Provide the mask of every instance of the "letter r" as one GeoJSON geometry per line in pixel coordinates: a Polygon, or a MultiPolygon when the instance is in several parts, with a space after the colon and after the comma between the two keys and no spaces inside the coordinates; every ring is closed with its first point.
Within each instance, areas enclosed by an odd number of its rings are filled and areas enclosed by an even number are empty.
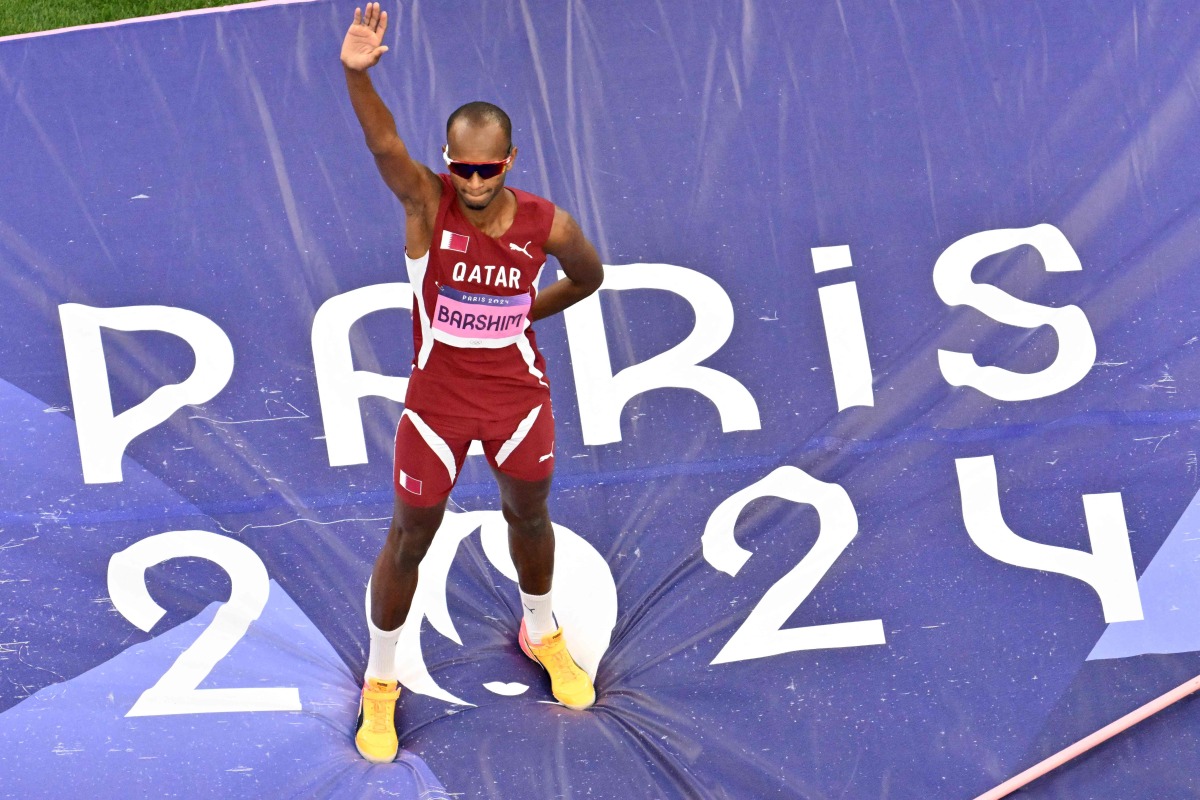
{"type": "Polygon", "coordinates": [[[632,397],[656,388],[677,387],[700,392],[717,406],[723,431],[755,430],[762,427],[755,399],[741,383],[729,375],[699,364],[719,350],[732,332],[734,315],[729,297],[717,282],[696,270],[668,264],[631,264],[606,267],[606,278],[601,290],[652,289],[670,291],[685,298],[693,307],[696,317],[695,327],[681,343],[642,362],[613,373],[598,293],[566,309],[564,316],[579,406],[584,444],[591,445],[621,441],[620,416],[625,405],[632,397]]]}

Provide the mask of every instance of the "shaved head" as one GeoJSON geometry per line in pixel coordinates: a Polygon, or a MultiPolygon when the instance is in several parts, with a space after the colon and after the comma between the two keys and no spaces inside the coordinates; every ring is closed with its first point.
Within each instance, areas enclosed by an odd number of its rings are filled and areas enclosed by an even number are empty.
{"type": "Polygon", "coordinates": [[[451,128],[460,121],[473,127],[486,127],[492,125],[499,125],[503,131],[507,145],[506,152],[512,148],[512,125],[509,117],[504,110],[494,104],[483,101],[473,101],[458,108],[449,117],[446,124],[447,140],[449,140],[451,128]]]}

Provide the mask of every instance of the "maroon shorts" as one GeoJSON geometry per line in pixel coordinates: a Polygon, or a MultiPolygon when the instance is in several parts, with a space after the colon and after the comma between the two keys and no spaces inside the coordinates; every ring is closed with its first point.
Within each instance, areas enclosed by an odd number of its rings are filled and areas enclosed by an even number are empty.
{"type": "Polygon", "coordinates": [[[405,409],[399,422],[395,439],[394,486],[398,497],[413,506],[429,507],[445,501],[457,479],[472,440],[481,440],[487,460],[497,470],[518,480],[539,481],[551,477],[554,464],[554,421],[548,394],[543,403],[526,412],[508,419],[481,421],[405,409]]]}

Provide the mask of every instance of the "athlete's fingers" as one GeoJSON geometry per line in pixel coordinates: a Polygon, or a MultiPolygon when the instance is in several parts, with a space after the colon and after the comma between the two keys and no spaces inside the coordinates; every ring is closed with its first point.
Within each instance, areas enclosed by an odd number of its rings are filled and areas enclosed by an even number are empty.
{"type": "Polygon", "coordinates": [[[385,11],[381,13],[380,24],[378,30],[381,40],[385,33],[387,28],[388,13],[385,11]]]}
{"type": "Polygon", "coordinates": [[[355,11],[353,24],[357,25],[362,23],[362,8],[356,8],[355,11]]]}

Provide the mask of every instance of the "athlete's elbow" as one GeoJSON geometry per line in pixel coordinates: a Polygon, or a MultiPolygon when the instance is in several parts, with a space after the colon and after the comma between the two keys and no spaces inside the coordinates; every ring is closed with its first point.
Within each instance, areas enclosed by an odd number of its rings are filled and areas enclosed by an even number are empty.
{"type": "Polygon", "coordinates": [[[394,131],[372,132],[367,131],[365,135],[366,144],[371,153],[378,159],[389,159],[405,152],[403,142],[394,131]]]}
{"type": "Polygon", "coordinates": [[[593,268],[584,272],[584,274],[573,279],[577,290],[585,297],[594,293],[600,289],[604,279],[604,274],[602,265],[598,263],[593,268]]]}

